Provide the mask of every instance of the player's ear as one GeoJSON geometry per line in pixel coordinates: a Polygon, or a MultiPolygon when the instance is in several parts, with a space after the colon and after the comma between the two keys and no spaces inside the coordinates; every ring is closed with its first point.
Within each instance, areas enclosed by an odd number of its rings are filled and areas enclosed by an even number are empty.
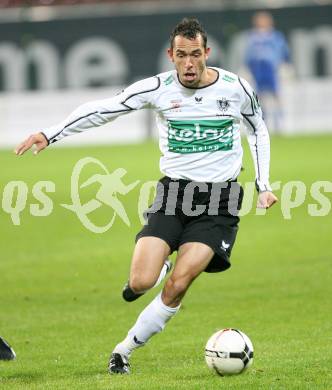
{"type": "Polygon", "coordinates": [[[167,51],[168,57],[172,63],[173,62],[174,62],[173,48],[168,48],[167,51]]]}
{"type": "Polygon", "coordinates": [[[207,60],[210,54],[211,50],[210,46],[209,48],[208,46],[205,50],[205,59],[207,60]]]}

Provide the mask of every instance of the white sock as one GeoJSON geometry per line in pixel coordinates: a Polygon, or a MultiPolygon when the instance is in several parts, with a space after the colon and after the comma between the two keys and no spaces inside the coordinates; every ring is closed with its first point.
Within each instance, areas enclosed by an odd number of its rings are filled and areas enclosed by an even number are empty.
{"type": "Polygon", "coordinates": [[[165,263],[164,263],[157,281],[156,282],[153,286],[152,288],[157,287],[165,277],[168,271],[168,267],[170,267],[165,263]]]}
{"type": "Polygon", "coordinates": [[[167,322],[176,314],[180,307],[180,305],[174,308],[166,306],[162,301],[160,293],[140,314],[134,326],[130,329],[126,338],[115,347],[113,353],[118,353],[129,356],[133,350],[142,346],[155,334],[161,332],[164,328],[167,322]]]}

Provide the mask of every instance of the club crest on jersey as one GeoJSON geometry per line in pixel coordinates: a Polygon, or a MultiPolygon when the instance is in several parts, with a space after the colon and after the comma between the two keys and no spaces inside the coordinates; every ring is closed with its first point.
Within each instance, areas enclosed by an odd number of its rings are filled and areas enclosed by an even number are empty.
{"type": "Polygon", "coordinates": [[[219,109],[223,112],[225,112],[229,109],[230,105],[230,102],[224,97],[221,99],[217,100],[217,104],[219,109]]]}

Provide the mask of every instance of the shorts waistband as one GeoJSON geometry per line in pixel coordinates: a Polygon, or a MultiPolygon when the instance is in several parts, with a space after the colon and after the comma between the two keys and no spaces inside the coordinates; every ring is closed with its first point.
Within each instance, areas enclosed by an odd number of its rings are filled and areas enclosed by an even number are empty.
{"type": "Polygon", "coordinates": [[[166,176],[165,176],[160,179],[160,181],[172,182],[171,181],[175,182],[179,182],[181,184],[185,185],[189,183],[204,183],[210,186],[210,185],[224,183],[228,183],[237,182],[237,178],[235,179],[230,179],[223,182],[216,182],[218,183],[210,182],[201,182],[192,180],[182,179],[173,178],[166,176]]]}

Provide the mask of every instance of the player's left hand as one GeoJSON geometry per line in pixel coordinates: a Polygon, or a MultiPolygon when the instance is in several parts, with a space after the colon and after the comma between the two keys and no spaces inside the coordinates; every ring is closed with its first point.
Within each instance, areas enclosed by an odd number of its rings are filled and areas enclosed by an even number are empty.
{"type": "Polygon", "coordinates": [[[271,192],[269,191],[259,192],[257,203],[257,208],[262,208],[266,209],[269,208],[278,201],[278,198],[271,192]]]}

